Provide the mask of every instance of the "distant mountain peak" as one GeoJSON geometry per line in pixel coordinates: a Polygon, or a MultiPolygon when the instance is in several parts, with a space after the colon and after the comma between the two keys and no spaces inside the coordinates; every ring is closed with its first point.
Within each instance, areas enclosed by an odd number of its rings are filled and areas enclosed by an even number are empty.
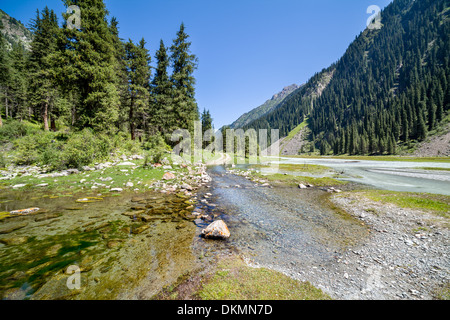
{"type": "Polygon", "coordinates": [[[288,95],[297,89],[301,87],[302,86],[295,85],[297,84],[292,84],[292,85],[284,87],[282,91],[274,95],[273,94],[272,100],[274,100],[279,99],[277,98],[283,99],[288,95]]]}
{"type": "Polygon", "coordinates": [[[0,8],[0,26],[3,26],[2,32],[6,40],[9,51],[12,49],[13,44],[17,44],[21,43],[27,51],[31,49],[32,36],[32,32],[25,27],[22,22],[10,16],[2,10],[0,8]]]}
{"type": "Polygon", "coordinates": [[[284,99],[296,90],[303,86],[301,85],[294,84],[284,87],[282,91],[272,96],[273,97],[260,106],[244,114],[238,119],[230,125],[230,128],[233,129],[241,128],[246,125],[253,121],[258,119],[277,108],[281,103],[284,99]]]}

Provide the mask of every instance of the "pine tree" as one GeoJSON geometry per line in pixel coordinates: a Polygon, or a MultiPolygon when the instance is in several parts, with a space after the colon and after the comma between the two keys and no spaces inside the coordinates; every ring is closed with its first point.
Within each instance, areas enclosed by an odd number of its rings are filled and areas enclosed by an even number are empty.
{"type": "Polygon", "coordinates": [[[22,120],[26,117],[27,109],[28,76],[27,75],[27,59],[26,54],[24,47],[21,43],[13,44],[12,49],[10,53],[11,69],[10,79],[8,87],[8,91],[12,102],[11,111],[14,117],[18,119],[22,120]]]}
{"type": "MultiPolygon", "coordinates": [[[[6,43],[3,36],[2,30],[3,26],[0,26],[0,88],[2,96],[1,102],[5,102],[5,116],[8,117],[7,110],[8,100],[7,89],[7,85],[9,81],[10,73],[10,69],[9,58],[6,47],[6,43]]],[[[2,115],[1,117],[2,112],[0,108],[0,127],[3,126],[2,115]]]]}
{"type": "Polygon", "coordinates": [[[34,32],[34,36],[31,45],[31,50],[29,62],[30,78],[30,98],[33,106],[37,106],[43,122],[44,130],[49,131],[49,124],[48,122],[56,93],[57,87],[54,75],[54,63],[52,58],[57,50],[56,42],[59,30],[57,18],[54,12],[45,7],[41,14],[37,10],[37,16],[33,23],[32,28],[34,32]]]}
{"type": "MultiPolygon", "coordinates": [[[[202,135],[205,139],[205,134],[208,130],[212,130],[213,129],[213,125],[212,123],[213,119],[212,118],[209,110],[204,109],[203,113],[201,115],[202,131],[202,135]]],[[[203,141],[203,145],[202,147],[204,148],[212,142],[214,141],[212,140],[208,141],[203,141]]],[[[210,138],[213,139],[213,137],[210,138]]]]}
{"type": "Polygon", "coordinates": [[[117,123],[117,127],[122,130],[126,130],[125,125],[128,121],[129,116],[128,99],[129,94],[128,91],[128,80],[126,60],[126,55],[125,44],[119,36],[119,31],[118,22],[116,18],[112,17],[110,24],[110,28],[112,35],[116,61],[115,65],[117,82],[116,86],[118,91],[120,102],[120,106],[118,118],[117,123]]]}
{"type": "MultiPolygon", "coordinates": [[[[117,57],[114,45],[114,38],[106,18],[108,13],[103,0],[90,0],[86,1],[64,0],[66,6],[78,5],[82,15],[80,30],[67,28],[67,21],[63,27],[63,50],[58,57],[60,79],[64,82],[66,89],[71,91],[77,96],[76,115],[76,126],[80,128],[90,127],[99,131],[112,129],[112,126],[118,121],[120,98],[117,83],[117,57]]],[[[66,21],[72,14],[63,14],[66,21]]]]}
{"type": "Polygon", "coordinates": [[[150,99],[151,115],[151,124],[154,129],[154,133],[158,132],[164,136],[165,136],[167,142],[170,141],[170,135],[173,131],[176,124],[176,120],[174,116],[172,101],[172,96],[173,92],[172,87],[172,83],[170,80],[168,72],[169,62],[169,58],[163,40],[160,40],[160,47],[155,56],[157,62],[157,66],[155,70],[155,75],[151,84],[151,95],[150,99]]]}
{"type": "Polygon", "coordinates": [[[187,129],[192,132],[194,121],[199,119],[199,114],[197,105],[195,99],[195,79],[192,75],[197,67],[197,59],[195,55],[191,54],[190,49],[191,43],[187,41],[189,37],[185,32],[184,24],[182,23],[173,44],[170,49],[171,53],[170,59],[172,64],[173,73],[171,78],[174,88],[173,101],[175,117],[178,127],[183,129],[187,129]]]}
{"type": "Polygon", "coordinates": [[[132,141],[136,139],[136,129],[140,122],[141,126],[145,126],[145,121],[148,116],[149,95],[151,71],[150,66],[151,59],[148,51],[145,47],[145,40],[143,39],[136,45],[131,40],[125,45],[127,57],[126,59],[127,65],[127,71],[129,83],[129,127],[132,141]]]}

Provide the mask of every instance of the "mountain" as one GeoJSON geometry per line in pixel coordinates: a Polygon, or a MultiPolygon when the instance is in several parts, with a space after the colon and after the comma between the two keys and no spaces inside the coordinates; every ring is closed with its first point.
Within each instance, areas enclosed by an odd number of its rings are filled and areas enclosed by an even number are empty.
{"type": "Polygon", "coordinates": [[[278,107],[281,102],[290,94],[294,91],[301,87],[295,84],[286,87],[280,92],[272,96],[273,97],[260,106],[244,114],[238,119],[230,125],[230,129],[236,129],[241,128],[251,122],[256,120],[270,112],[278,107]]]}
{"type": "Polygon", "coordinates": [[[9,50],[11,50],[12,46],[15,44],[23,43],[22,44],[26,50],[30,50],[30,46],[32,39],[32,32],[25,27],[21,22],[10,16],[0,9],[0,27],[1,31],[6,39],[9,50]]]}
{"type": "Polygon", "coordinates": [[[321,154],[393,154],[409,149],[420,142],[433,135],[449,121],[450,93],[449,39],[450,37],[449,0],[395,0],[381,12],[381,29],[365,29],[349,46],[344,55],[336,63],[313,76],[305,85],[288,96],[277,108],[248,124],[243,128],[264,129],[280,129],[280,136],[286,137],[306,119],[308,134],[305,138],[311,143],[311,148],[305,152],[319,149],[321,154]],[[314,95],[314,88],[318,89],[314,95]]]}

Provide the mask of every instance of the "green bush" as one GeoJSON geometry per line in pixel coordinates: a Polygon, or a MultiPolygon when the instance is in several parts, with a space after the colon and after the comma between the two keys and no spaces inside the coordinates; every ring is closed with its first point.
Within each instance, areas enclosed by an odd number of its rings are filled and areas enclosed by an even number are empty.
{"type": "Polygon", "coordinates": [[[27,135],[21,138],[17,139],[13,141],[15,148],[15,163],[21,165],[30,165],[38,163],[42,153],[52,144],[54,140],[55,134],[51,132],[40,132],[39,134],[27,135]]]}
{"type": "Polygon", "coordinates": [[[74,133],[67,141],[65,145],[62,158],[67,167],[72,168],[80,168],[89,165],[94,162],[97,150],[96,151],[95,137],[93,133],[90,129],[84,129],[80,132],[74,133]]]}
{"type": "Polygon", "coordinates": [[[3,142],[11,141],[25,136],[35,134],[40,131],[39,126],[33,124],[26,121],[10,120],[12,121],[5,121],[5,123],[0,129],[0,141],[3,142]]]}
{"type": "Polygon", "coordinates": [[[9,163],[5,154],[3,153],[5,152],[0,152],[0,168],[6,168],[9,164],[9,163]]]}

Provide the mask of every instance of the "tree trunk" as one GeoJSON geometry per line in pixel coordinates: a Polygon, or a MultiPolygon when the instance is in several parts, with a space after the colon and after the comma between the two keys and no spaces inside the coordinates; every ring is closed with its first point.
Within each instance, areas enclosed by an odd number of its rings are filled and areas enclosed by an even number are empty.
{"type": "Polygon", "coordinates": [[[131,139],[134,141],[136,137],[135,138],[135,133],[134,118],[133,120],[134,116],[133,112],[134,106],[134,102],[132,97],[131,100],[129,115],[130,131],[131,135],[131,139]]]}
{"type": "Polygon", "coordinates": [[[44,102],[43,107],[43,114],[42,114],[44,125],[44,129],[45,131],[49,131],[48,118],[48,102],[44,102]]]}
{"type": "Polygon", "coordinates": [[[55,119],[52,115],[50,118],[50,125],[51,131],[56,132],[56,124],[55,119]]]}
{"type": "Polygon", "coordinates": [[[9,112],[8,107],[8,103],[7,92],[5,92],[5,118],[8,119],[8,110],[9,112]]]}
{"type": "Polygon", "coordinates": [[[3,125],[1,114],[1,110],[0,112],[0,127],[4,126],[3,125]]]}

